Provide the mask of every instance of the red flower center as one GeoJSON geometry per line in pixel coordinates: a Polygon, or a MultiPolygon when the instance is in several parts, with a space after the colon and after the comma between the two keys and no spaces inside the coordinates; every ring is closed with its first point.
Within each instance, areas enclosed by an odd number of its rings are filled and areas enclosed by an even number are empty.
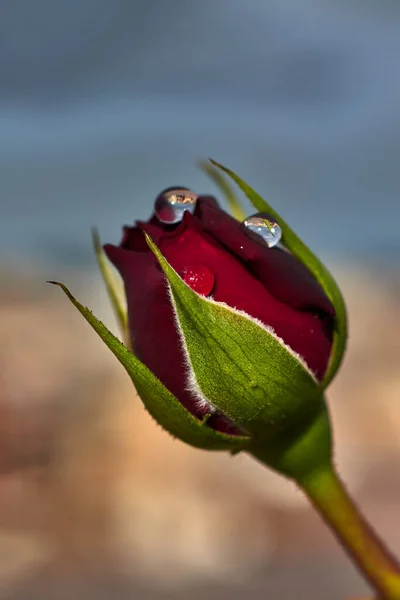
{"type": "Polygon", "coordinates": [[[192,290],[202,295],[207,296],[211,294],[215,283],[215,275],[211,269],[204,265],[188,265],[180,273],[181,277],[192,290]]]}

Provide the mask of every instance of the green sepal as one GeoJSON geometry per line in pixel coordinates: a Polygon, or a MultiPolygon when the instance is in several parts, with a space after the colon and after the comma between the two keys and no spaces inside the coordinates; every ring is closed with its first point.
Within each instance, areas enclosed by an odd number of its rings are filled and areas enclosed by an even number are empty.
{"type": "Polygon", "coordinates": [[[274,470],[299,482],[314,472],[330,464],[332,460],[332,445],[330,421],[325,399],[321,397],[321,402],[303,415],[304,416],[274,439],[272,443],[264,444],[255,440],[248,452],[274,470]]]}
{"type": "Polygon", "coordinates": [[[324,390],[334,377],[339,368],[343,358],[347,342],[347,315],[346,306],[340,288],[331,274],[319,259],[304,243],[274,209],[252,188],[231,170],[211,159],[212,164],[227,174],[239,187],[245,194],[258,212],[266,212],[277,220],[282,230],[282,244],[307,267],[319,283],[333,304],[336,313],[334,335],[332,350],[329,366],[321,385],[321,390],[324,390]]]}
{"type": "Polygon", "coordinates": [[[217,186],[225,198],[231,213],[234,218],[239,221],[242,221],[247,217],[234,190],[227,179],[219,169],[211,164],[209,161],[201,160],[198,164],[201,169],[217,186]]]}
{"type": "Polygon", "coordinates": [[[161,426],[174,436],[193,446],[210,450],[223,450],[240,451],[248,446],[248,438],[224,434],[214,430],[207,426],[207,419],[199,420],[192,416],[175,397],[165,387],[150,370],[107,329],[102,322],[97,319],[88,308],[79,303],[62,283],[52,281],[48,282],[60,286],[69,299],[121,363],[134,383],[135,387],[147,410],[161,426]]]}
{"type": "Polygon", "coordinates": [[[124,341],[128,347],[130,343],[129,341],[128,318],[126,304],[124,301],[124,293],[122,283],[114,271],[111,267],[102,247],[99,234],[96,228],[92,228],[92,243],[98,265],[114,312],[117,323],[124,341]]]}
{"type": "Polygon", "coordinates": [[[193,374],[193,387],[205,400],[246,431],[250,432],[253,438],[269,439],[288,427],[321,402],[321,393],[318,383],[301,358],[288,348],[277,336],[250,317],[221,303],[217,303],[197,294],[185,283],[168,263],[150,238],[146,236],[147,242],[159,261],[168,281],[182,339],[193,374]]]}

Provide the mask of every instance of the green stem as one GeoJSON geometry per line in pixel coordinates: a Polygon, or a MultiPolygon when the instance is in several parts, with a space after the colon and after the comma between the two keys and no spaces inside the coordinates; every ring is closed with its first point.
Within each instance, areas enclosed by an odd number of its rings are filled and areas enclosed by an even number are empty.
{"type": "Polygon", "coordinates": [[[298,483],[310,499],[323,518],[331,528],[343,546],[365,577],[379,594],[379,598],[387,600],[400,600],[400,565],[385,546],[374,531],[361,514],[349,496],[346,490],[332,467],[328,466],[314,471],[298,483]]]}

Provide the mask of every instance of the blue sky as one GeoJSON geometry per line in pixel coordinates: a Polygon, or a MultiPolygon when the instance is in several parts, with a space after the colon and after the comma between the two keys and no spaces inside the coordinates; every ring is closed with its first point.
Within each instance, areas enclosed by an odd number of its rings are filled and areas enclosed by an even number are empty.
{"type": "Polygon", "coordinates": [[[13,0],[0,6],[0,209],[0,245],[3,257],[32,256],[38,260],[83,261],[89,255],[88,228],[97,223],[106,239],[118,240],[121,223],[148,216],[158,190],[177,183],[202,191],[214,189],[194,166],[198,158],[211,155],[236,170],[271,201],[319,251],[333,255],[399,256],[400,128],[400,35],[400,6],[397,2],[319,1],[206,0],[199,4],[180,1],[84,0],[13,0]]]}

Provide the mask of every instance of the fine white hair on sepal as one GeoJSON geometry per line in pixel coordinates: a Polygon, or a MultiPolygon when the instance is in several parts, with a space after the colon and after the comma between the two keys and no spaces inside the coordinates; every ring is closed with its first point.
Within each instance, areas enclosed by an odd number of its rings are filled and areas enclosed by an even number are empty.
{"type": "Polygon", "coordinates": [[[167,278],[165,278],[169,297],[172,305],[175,324],[182,344],[183,354],[183,360],[186,373],[186,382],[185,389],[191,393],[194,399],[197,408],[202,411],[206,410],[208,414],[212,414],[216,412],[216,409],[203,394],[197,381],[191,361],[184,334],[180,324],[175,302],[170,284],[168,282],[167,278]]]}
{"type": "Polygon", "coordinates": [[[187,347],[185,347],[185,355],[187,359],[186,363],[187,367],[187,377],[186,388],[193,396],[195,400],[196,406],[200,411],[206,410],[208,414],[213,414],[217,410],[203,394],[198,383],[192,366],[190,360],[188,352],[187,347]]]}
{"type": "MultiPolygon", "coordinates": [[[[187,372],[187,388],[193,395],[199,408],[205,408],[211,412],[215,412],[215,407],[205,398],[197,381],[191,361],[184,334],[180,324],[176,306],[171,287],[166,276],[165,280],[173,309],[174,319],[182,344],[184,359],[187,372]]],[[[235,315],[239,315],[260,327],[275,339],[288,353],[294,357],[317,385],[319,383],[317,378],[304,359],[300,354],[296,352],[280,337],[276,333],[272,326],[266,325],[261,321],[242,310],[230,306],[224,302],[214,300],[214,298],[204,296],[192,290],[191,291],[204,301],[214,305],[221,306],[235,315]]]]}
{"type": "Polygon", "coordinates": [[[276,333],[272,326],[266,325],[260,320],[257,318],[253,317],[244,311],[230,306],[224,302],[216,301],[212,298],[201,296],[202,299],[209,303],[223,307],[234,314],[239,315],[259,326],[271,335],[283,347],[299,362],[304,369],[316,383],[320,383],[314,373],[310,368],[303,357],[295,351],[280,337],[276,333]]]}

